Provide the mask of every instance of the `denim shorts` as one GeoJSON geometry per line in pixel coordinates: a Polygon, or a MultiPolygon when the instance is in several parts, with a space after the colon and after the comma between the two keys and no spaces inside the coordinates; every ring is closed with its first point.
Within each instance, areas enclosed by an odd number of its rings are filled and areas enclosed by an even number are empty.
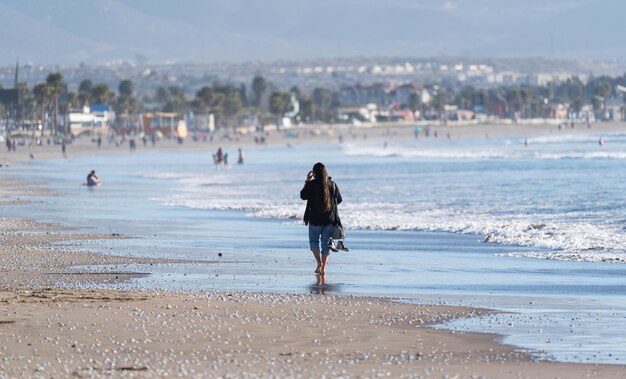
{"type": "Polygon", "coordinates": [[[329,255],[330,251],[328,245],[329,240],[330,240],[333,228],[333,224],[321,225],[317,225],[309,224],[309,241],[311,249],[320,249],[322,255],[329,255]],[[321,242],[321,250],[320,247],[320,240],[321,242]]]}

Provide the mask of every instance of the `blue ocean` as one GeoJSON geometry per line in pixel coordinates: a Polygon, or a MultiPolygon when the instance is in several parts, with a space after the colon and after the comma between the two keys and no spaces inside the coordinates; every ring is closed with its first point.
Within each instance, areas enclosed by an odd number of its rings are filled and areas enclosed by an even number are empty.
{"type": "Polygon", "coordinates": [[[342,143],[300,144],[294,141],[247,149],[245,163],[217,170],[211,157],[218,144],[206,144],[206,150],[170,152],[148,149],[139,152],[24,163],[17,168],[18,175],[55,192],[33,203],[5,209],[8,214],[64,224],[94,232],[123,234],[132,238],[107,241],[86,241],[82,248],[110,254],[189,259],[194,263],[126,267],[122,268],[150,274],[123,286],[143,288],[240,290],[372,295],[389,297],[402,301],[487,307],[507,312],[476,319],[454,321],[440,327],[502,334],[503,341],[533,352],[540,358],[579,362],[623,363],[626,359],[626,195],[626,134],[603,134],[604,146],[598,143],[600,135],[561,132],[534,137],[389,139],[386,143],[353,138],[342,143]],[[345,199],[339,207],[350,251],[331,254],[324,287],[319,285],[314,274],[315,262],[308,248],[306,228],[301,221],[305,203],[298,197],[307,173],[317,161],[324,162],[345,199]],[[81,185],[92,168],[104,183],[94,190],[81,185]]]}

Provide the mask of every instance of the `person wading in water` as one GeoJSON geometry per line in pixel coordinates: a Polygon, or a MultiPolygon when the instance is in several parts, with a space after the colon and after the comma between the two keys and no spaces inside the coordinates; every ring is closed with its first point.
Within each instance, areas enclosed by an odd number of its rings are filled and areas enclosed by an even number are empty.
{"type": "Polygon", "coordinates": [[[316,163],[311,171],[307,174],[305,184],[300,193],[301,200],[307,200],[307,204],[304,217],[304,222],[309,226],[309,238],[310,248],[317,262],[316,274],[324,275],[330,251],[329,242],[334,225],[337,219],[337,212],[336,205],[342,203],[342,197],[337,186],[328,175],[326,168],[322,163],[316,163]]]}

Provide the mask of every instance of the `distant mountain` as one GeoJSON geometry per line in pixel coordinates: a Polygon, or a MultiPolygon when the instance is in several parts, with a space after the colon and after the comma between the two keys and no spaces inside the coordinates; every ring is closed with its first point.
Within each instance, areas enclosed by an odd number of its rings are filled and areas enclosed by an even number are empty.
{"type": "Polygon", "coordinates": [[[53,64],[99,63],[116,60],[130,60],[140,57],[156,62],[200,62],[287,59],[291,60],[339,56],[379,56],[386,55],[419,56],[445,55],[456,56],[551,56],[573,58],[626,59],[626,24],[619,19],[626,9],[626,2],[619,0],[528,0],[521,2],[514,0],[317,0],[313,1],[267,0],[0,0],[0,64],[7,65],[16,61],[53,64]]]}

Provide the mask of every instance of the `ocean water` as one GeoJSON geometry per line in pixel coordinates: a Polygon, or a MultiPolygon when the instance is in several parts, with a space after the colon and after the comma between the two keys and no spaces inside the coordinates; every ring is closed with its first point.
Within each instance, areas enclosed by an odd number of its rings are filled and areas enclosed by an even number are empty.
{"type": "Polygon", "coordinates": [[[343,144],[265,146],[247,150],[245,164],[218,171],[212,164],[211,152],[146,152],[24,163],[18,167],[19,174],[62,194],[2,211],[106,233],[120,233],[134,238],[119,240],[86,242],[83,248],[129,255],[192,259],[194,263],[123,267],[151,274],[133,282],[129,286],[154,288],[252,290],[350,293],[393,297],[404,301],[482,306],[512,312],[468,320],[458,320],[442,326],[453,329],[502,333],[504,341],[535,352],[540,357],[565,361],[622,363],[626,358],[626,215],[626,180],[623,172],[626,161],[626,134],[603,134],[604,146],[598,145],[600,135],[560,133],[526,139],[522,137],[461,139],[436,138],[380,141],[350,140],[343,144]],[[345,198],[340,210],[351,252],[332,254],[325,286],[320,286],[313,274],[315,263],[307,247],[306,229],[301,222],[304,204],[298,197],[307,172],[317,160],[325,163],[345,198]],[[80,185],[91,168],[103,179],[103,186],[92,190],[80,185]]]}

